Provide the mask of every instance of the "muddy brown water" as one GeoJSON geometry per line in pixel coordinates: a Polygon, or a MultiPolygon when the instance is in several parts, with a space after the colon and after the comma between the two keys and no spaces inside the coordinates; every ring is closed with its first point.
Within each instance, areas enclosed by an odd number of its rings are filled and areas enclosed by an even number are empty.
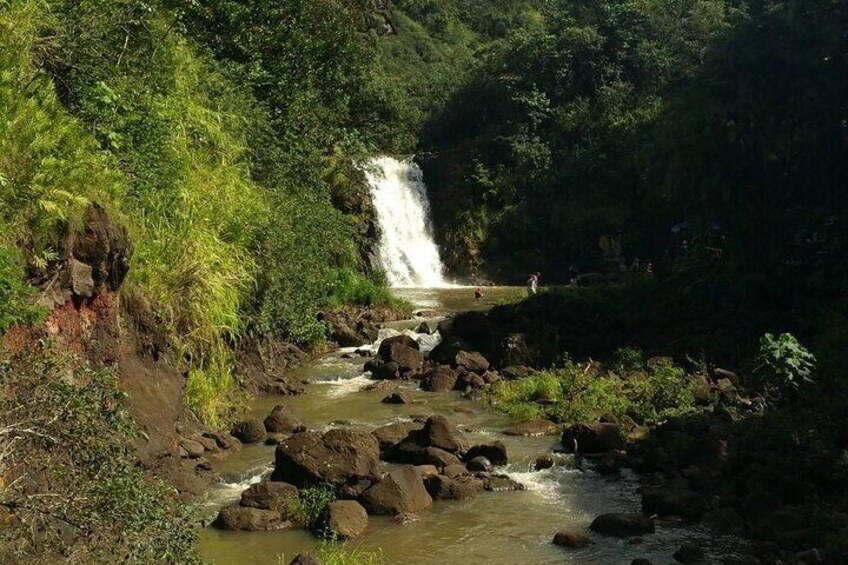
{"type": "MultiPolygon", "coordinates": [[[[366,430],[419,415],[444,414],[465,431],[471,442],[504,441],[511,463],[500,470],[525,485],[527,491],[483,493],[471,501],[438,501],[415,522],[400,525],[380,517],[372,517],[368,534],[355,546],[380,553],[387,564],[418,565],[452,563],[474,565],[551,564],[626,565],[636,558],[649,558],[657,565],[675,562],[671,555],[684,542],[695,542],[705,549],[715,563],[738,563],[738,539],[716,535],[706,529],[672,522],[658,524],[657,532],[635,541],[590,535],[595,544],[581,550],[565,550],[550,543],[557,530],[587,531],[591,520],[601,513],[639,511],[638,477],[626,471],[614,479],[593,473],[590,464],[578,469],[570,456],[557,456],[557,466],[535,473],[530,466],[536,456],[558,447],[558,437],[517,438],[502,434],[510,420],[480,403],[461,399],[456,393],[430,393],[417,390],[414,383],[404,383],[422,403],[409,406],[386,405],[380,402],[387,392],[360,392],[371,381],[362,373],[363,359],[342,359],[343,350],[326,356],[299,370],[311,383],[306,394],[295,397],[266,396],[255,399],[251,412],[263,419],[278,402],[294,405],[311,429],[328,429],[336,425],[366,430]]],[[[316,539],[303,530],[249,533],[221,531],[208,527],[200,532],[200,548],[204,557],[218,565],[275,565],[288,562],[298,552],[314,552],[316,539]]],[[[216,466],[223,480],[209,492],[203,508],[206,516],[214,516],[218,509],[237,500],[243,490],[270,473],[273,463],[273,447],[249,446],[216,466]]],[[[444,312],[484,308],[522,296],[522,288],[486,288],[483,300],[474,300],[473,288],[447,289],[397,289],[397,294],[411,301],[417,308],[444,312]]],[[[417,326],[418,320],[393,325],[397,330],[417,326]]]]}

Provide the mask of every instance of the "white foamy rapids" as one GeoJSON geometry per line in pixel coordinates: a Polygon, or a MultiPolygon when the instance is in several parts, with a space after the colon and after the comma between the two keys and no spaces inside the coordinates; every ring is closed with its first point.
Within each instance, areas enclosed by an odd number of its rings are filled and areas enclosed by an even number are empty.
{"type": "Polygon", "coordinates": [[[321,383],[331,385],[326,393],[328,398],[338,398],[359,391],[364,387],[374,382],[367,374],[363,374],[354,378],[320,381],[321,383]]]}
{"type": "Polygon", "coordinates": [[[205,506],[217,508],[235,501],[239,499],[244,491],[254,484],[261,482],[265,477],[269,475],[273,468],[268,466],[264,466],[242,480],[224,481],[214,487],[205,503],[205,506]]]}
{"type": "Polygon", "coordinates": [[[378,256],[389,283],[392,287],[447,287],[451,286],[444,278],[444,268],[433,238],[430,217],[430,206],[421,169],[410,159],[401,161],[387,156],[371,159],[365,168],[380,229],[378,256]]]}
{"type": "Polygon", "coordinates": [[[546,499],[557,499],[560,495],[561,483],[567,475],[579,472],[575,470],[560,466],[552,467],[548,469],[537,471],[530,470],[525,466],[517,466],[509,465],[503,471],[512,479],[523,485],[528,491],[533,492],[546,499]]]}

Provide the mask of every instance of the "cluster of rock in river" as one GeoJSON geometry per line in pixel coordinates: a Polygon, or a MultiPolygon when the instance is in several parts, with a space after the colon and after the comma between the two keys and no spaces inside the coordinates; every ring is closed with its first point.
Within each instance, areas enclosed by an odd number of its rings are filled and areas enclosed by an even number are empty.
{"type": "Polygon", "coordinates": [[[265,421],[251,420],[239,424],[233,432],[245,442],[277,442],[274,471],[269,480],[254,485],[244,492],[239,503],[222,509],[216,521],[218,527],[234,530],[273,530],[291,527],[297,522],[298,489],[324,485],[332,486],[339,499],[330,504],[320,523],[320,529],[339,539],[348,539],[363,534],[368,524],[368,515],[389,515],[405,521],[432,505],[433,500],[466,500],[483,491],[518,490],[522,486],[507,477],[491,472],[492,466],[505,464],[508,460],[503,444],[469,446],[465,436],[443,416],[435,415],[421,421],[394,423],[370,432],[339,428],[323,432],[305,430],[294,413],[284,406],[278,406],[265,421]]]}

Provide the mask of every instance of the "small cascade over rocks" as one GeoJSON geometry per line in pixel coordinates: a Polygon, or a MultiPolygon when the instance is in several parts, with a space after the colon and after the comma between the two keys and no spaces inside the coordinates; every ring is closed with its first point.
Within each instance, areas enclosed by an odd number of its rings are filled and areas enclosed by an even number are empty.
{"type": "Polygon", "coordinates": [[[430,217],[430,206],[421,170],[411,159],[401,160],[386,156],[371,159],[365,168],[380,229],[378,257],[390,285],[394,287],[426,287],[430,288],[451,286],[444,278],[444,266],[441,261],[438,248],[434,242],[430,217]]]}

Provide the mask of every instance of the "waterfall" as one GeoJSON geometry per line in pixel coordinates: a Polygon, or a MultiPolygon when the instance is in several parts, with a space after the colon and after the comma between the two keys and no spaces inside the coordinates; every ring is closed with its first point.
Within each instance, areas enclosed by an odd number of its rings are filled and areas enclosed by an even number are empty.
{"type": "Polygon", "coordinates": [[[433,239],[429,203],[421,169],[410,159],[401,161],[387,156],[372,158],[365,168],[380,230],[378,257],[390,285],[394,287],[442,287],[451,286],[444,279],[444,267],[440,258],[438,249],[433,239]]]}

